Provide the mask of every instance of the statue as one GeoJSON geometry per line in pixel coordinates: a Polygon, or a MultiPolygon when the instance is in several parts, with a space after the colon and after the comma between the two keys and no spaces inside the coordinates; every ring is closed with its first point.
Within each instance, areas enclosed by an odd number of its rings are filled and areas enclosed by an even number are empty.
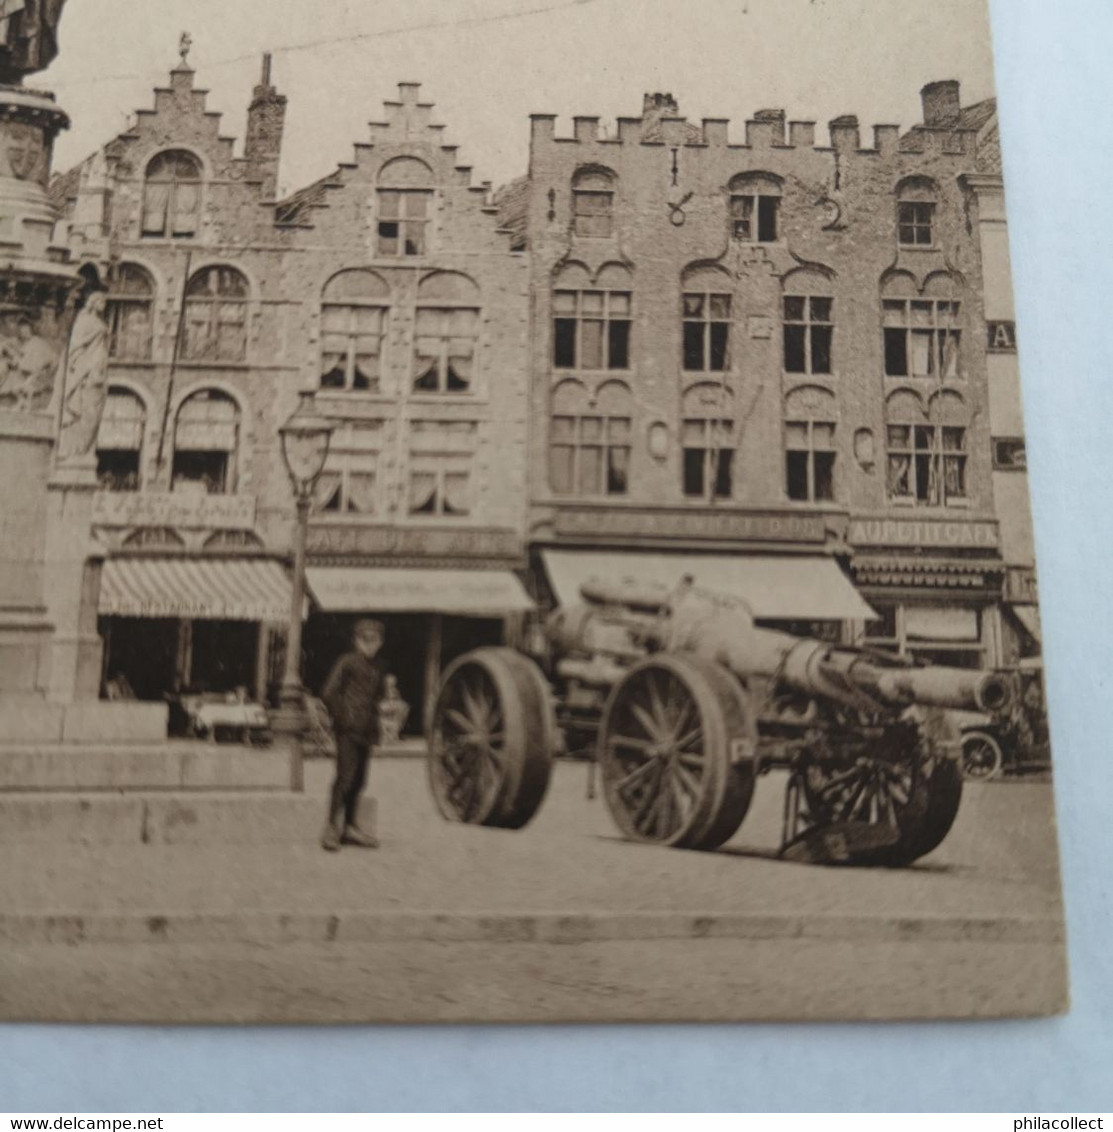
{"type": "Polygon", "coordinates": [[[74,322],[68,350],[58,376],[57,385],[63,397],[57,453],[59,461],[69,461],[86,456],[93,449],[107,396],[108,334],[105,316],[106,297],[104,291],[91,291],[74,322]]]}
{"type": "Polygon", "coordinates": [[[409,714],[409,706],[400,693],[397,686],[397,678],[392,674],[386,674],[383,696],[379,703],[380,727],[380,742],[384,745],[392,745],[398,743],[401,733],[409,714]]]}
{"type": "Polygon", "coordinates": [[[52,398],[58,362],[58,352],[53,343],[41,335],[34,321],[27,314],[18,316],[13,336],[8,323],[0,337],[0,407],[20,412],[39,412],[47,409],[52,398]]]}
{"type": "Polygon", "coordinates": [[[18,85],[24,76],[45,69],[58,53],[58,26],[66,0],[0,0],[0,84],[18,85]]]}

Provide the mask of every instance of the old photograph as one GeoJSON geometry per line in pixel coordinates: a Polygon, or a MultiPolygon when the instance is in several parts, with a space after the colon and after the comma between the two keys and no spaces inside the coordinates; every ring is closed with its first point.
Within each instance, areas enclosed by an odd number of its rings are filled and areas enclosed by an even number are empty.
{"type": "Polygon", "coordinates": [[[1025,1017],[1065,1012],[1068,978],[1002,155],[986,0],[705,0],[684,15],[664,0],[585,0],[314,4],[298,0],[0,0],[0,1019],[151,1022],[714,1021],[1025,1017]]]}

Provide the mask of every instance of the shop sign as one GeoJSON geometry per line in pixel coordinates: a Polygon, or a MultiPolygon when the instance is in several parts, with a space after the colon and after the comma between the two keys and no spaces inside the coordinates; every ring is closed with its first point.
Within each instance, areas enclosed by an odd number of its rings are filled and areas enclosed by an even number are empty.
{"type": "Polygon", "coordinates": [[[991,321],[987,323],[988,335],[988,349],[992,352],[1001,352],[1012,353],[1017,351],[1016,330],[1015,322],[1009,321],[991,321]]]}
{"type": "Polygon", "coordinates": [[[1007,601],[1018,604],[1038,604],[1038,596],[1036,574],[1034,568],[1020,567],[1010,567],[1006,575],[1005,596],[1007,601]]]}
{"type": "Polygon", "coordinates": [[[826,521],[823,515],[804,515],[781,512],[743,512],[706,509],[693,510],[631,509],[586,509],[561,509],[555,518],[555,530],[558,536],[593,536],[611,541],[622,537],[644,537],[723,541],[821,543],[826,542],[826,521]]]}
{"type": "Polygon", "coordinates": [[[496,528],[414,528],[380,525],[326,523],[313,521],[308,531],[307,548],[309,553],[319,555],[376,556],[431,558],[499,558],[512,559],[522,556],[521,538],[515,530],[496,528]]]}
{"type": "Polygon", "coordinates": [[[851,519],[848,540],[854,547],[870,546],[940,548],[964,548],[995,549],[998,544],[998,524],[994,521],[969,521],[898,519],[851,519]]]}
{"type": "Polygon", "coordinates": [[[252,495],[195,494],[183,492],[118,492],[100,491],[93,496],[92,525],[106,527],[164,527],[188,529],[192,528],[216,530],[248,530],[254,528],[256,519],[256,498],[252,495]]]}

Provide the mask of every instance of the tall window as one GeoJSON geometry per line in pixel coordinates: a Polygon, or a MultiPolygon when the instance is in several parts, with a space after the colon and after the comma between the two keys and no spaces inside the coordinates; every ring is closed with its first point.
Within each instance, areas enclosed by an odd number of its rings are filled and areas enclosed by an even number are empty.
{"type": "Polygon", "coordinates": [[[189,396],[180,406],[175,423],[173,459],[171,473],[171,490],[202,494],[217,494],[232,493],[236,485],[240,418],[239,407],[231,397],[219,390],[203,390],[189,396]]]}
{"type": "Polygon", "coordinates": [[[380,172],[377,199],[377,251],[380,256],[389,257],[424,256],[428,246],[428,227],[431,221],[433,198],[433,174],[429,166],[416,158],[400,157],[388,162],[380,172]]]}
{"type": "Polygon", "coordinates": [[[382,344],[388,312],[389,293],[386,283],[377,275],[367,270],[345,270],[332,277],[326,285],[322,297],[320,386],[324,389],[370,392],[379,392],[380,386],[382,344]]]}
{"type": "Polygon", "coordinates": [[[348,424],[337,430],[333,435],[325,468],[315,487],[315,509],[323,513],[369,515],[377,511],[377,466],[379,450],[381,446],[381,426],[348,424]]]}
{"type": "Polygon", "coordinates": [[[631,293],[627,291],[589,290],[556,290],[553,298],[554,320],[554,367],[589,370],[624,370],[630,367],[631,293]]]}
{"type": "Polygon", "coordinates": [[[728,368],[728,353],[731,312],[731,294],[690,290],[686,289],[682,297],[683,339],[683,367],[686,371],[721,372],[728,368]]]}
{"type": "Polygon", "coordinates": [[[627,494],[631,444],[631,418],[627,416],[595,415],[554,415],[551,422],[550,465],[550,481],[553,492],[559,495],[594,496],[618,496],[627,494]]]}
{"type": "Polygon", "coordinates": [[[472,511],[472,469],[477,428],[473,422],[453,421],[416,421],[411,423],[408,512],[415,516],[464,517],[472,511]]]}
{"type": "Polygon", "coordinates": [[[573,231],[576,236],[606,238],[614,234],[614,200],[615,176],[606,170],[581,170],[573,179],[572,199],[573,203],[573,231]]]}
{"type": "Polygon", "coordinates": [[[202,180],[200,163],[191,153],[179,150],[169,150],[155,156],[148,164],[145,177],[141,231],[144,237],[192,237],[198,232],[200,225],[201,190],[202,180]]]}
{"type": "Polygon", "coordinates": [[[935,242],[936,200],[937,192],[933,182],[925,178],[911,178],[899,185],[897,207],[898,239],[901,246],[912,247],[933,247],[935,242]]]}
{"type": "Polygon", "coordinates": [[[790,373],[828,375],[832,373],[833,301],[830,297],[810,296],[785,296],[783,300],[784,321],[783,326],[785,372],[790,373]]]}
{"type": "Polygon", "coordinates": [[[729,207],[731,236],[745,242],[776,242],[779,238],[781,195],[781,186],[778,179],[764,174],[744,174],[732,179],[729,186],[729,207]]]}
{"type": "Polygon", "coordinates": [[[129,390],[114,386],[109,388],[96,437],[97,481],[100,489],[112,491],[139,491],[141,484],[141,463],[146,421],[145,407],[139,397],[129,390]]]}
{"type": "Polygon", "coordinates": [[[883,299],[885,371],[888,376],[955,378],[959,377],[959,360],[961,336],[960,323],[961,304],[950,300],[928,299],[883,299]]]}
{"type": "Polygon", "coordinates": [[[109,334],[108,340],[109,356],[119,360],[149,360],[152,353],[153,332],[154,286],[148,273],[138,265],[124,263],[118,268],[111,280],[106,311],[109,334]]]}
{"type": "Polygon", "coordinates": [[[733,492],[733,468],[735,452],[732,421],[712,419],[684,419],[682,431],[683,453],[683,491],[685,496],[707,500],[731,498],[733,492]]]}
{"type": "Polygon", "coordinates": [[[834,500],[835,428],[834,423],[810,421],[788,421],[785,426],[786,460],[786,489],[789,500],[812,502],[834,500]]]}
{"type": "Polygon", "coordinates": [[[415,325],[415,372],[413,387],[416,392],[466,394],[474,388],[476,351],[480,317],[478,288],[472,280],[458,273],[438,272],[419,284],[415,325]]]}
{"type": "Polygon", "coordinates": [[[967,438],[965,428],[929,425],[890,424],[887,429],[888,453],[888,490],[890,499],[926,506],[943,506],[966,498],[967,438]]]}
{"type": "Polygon", "coordinates": [[[247,313],[249,290],[246,278],[235,267],[215,266],[203,269],[194,275],[187,285],[181,356],[185,361],[243,362],[247,355],[247,313]]]}

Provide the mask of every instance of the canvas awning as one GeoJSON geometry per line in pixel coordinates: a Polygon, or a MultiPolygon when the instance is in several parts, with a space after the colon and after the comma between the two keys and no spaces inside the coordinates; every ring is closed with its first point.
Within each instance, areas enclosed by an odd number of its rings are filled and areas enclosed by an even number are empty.
{"type": "Polygon", "coordinates": [[[233,620],[285,623],[290,615],[291,587],[285,568],[276,560],[260,558],[207,558],[176,556],[172,557],[113,558],[106,561],[102,574],[98,610],[100,614],[132,617],[233,620]]]}
{"type": "Polygon", "coordinates": [[[1034,605],[1028,604],[1013,604],[1009,608],[1038,645],[1042,639],[1042,631],[1040,623],[1038,608],[1034,605]]]}
{"type": "Polygon", "coordinates": [[[692,576],[697,587],[718,591],[743,599],[757,618],[773,620],[873,620],[877,617],[832,559],[819,556],[677,555],[656,553],[543,550],[542,555],[553,589],[562,606],[580,601],[580,584],[593,579],[676,585],[685,574],[692,576]]]}
{"type": "Polygon", "coordinates": [[[309,588],[322,609],[331,612],[402,612],[439,613],[481,617],[496,617],[533,609],[533,603],[515,576],[504,570],[467,570],[432,568],[384,568],[345,566],[309,567],[306,574],[309,588]]]}

